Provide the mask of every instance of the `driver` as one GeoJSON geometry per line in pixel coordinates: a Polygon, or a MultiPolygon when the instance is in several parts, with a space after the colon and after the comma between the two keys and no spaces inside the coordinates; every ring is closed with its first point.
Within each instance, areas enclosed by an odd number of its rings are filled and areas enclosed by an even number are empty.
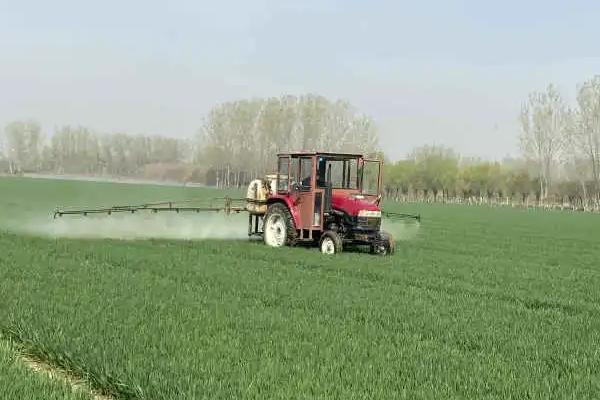
{"type": "MultiPolygon", "coordinates": [[[[326,159],[322,157],[318,157],[317,162],[316,181],[317,187],[326,187],[326,159]]],[[[299,184],[301,188],[305,188],[306,189],[311,187],[311,174],[303,178],[300,182],[296,183],[297,182],[292,182],[292,186],[299,184]]]]}
{"type": "Polygon", "coordinates": [[[325,187],[326,185],[326,159],[322,157],[319,157],[317,161],[317,168],[316,175],[317,187],[325,187]]]}
{"type": "Polygon", "coordinates": [[[304,188],[310,188],[311,184],[311,179],[310,175],[306,177],[301,181],[301,186],[304,188]]]}

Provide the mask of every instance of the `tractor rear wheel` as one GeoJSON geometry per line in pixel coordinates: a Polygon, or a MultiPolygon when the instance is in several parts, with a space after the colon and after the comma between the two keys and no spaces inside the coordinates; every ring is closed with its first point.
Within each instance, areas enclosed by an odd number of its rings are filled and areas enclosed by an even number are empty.
{"type": "Polygon", "coordinates": [[[334,231],[325,231],[321,236],[319,243],[319,247],[322,254],[335,254],[339,253],[343,251],[343,243],[341,237],[334,231]]]}
{"type": "Polygon", "coordinates": [[[281,203],[274,203],[269,205],[264,218],[264,235],[263,235],[265,244],[274,247],[281,247],[285,245],[289,245],[291,246],[295,244],[297,236],[295,225],[291,214],[287,207],[281,203]]]}

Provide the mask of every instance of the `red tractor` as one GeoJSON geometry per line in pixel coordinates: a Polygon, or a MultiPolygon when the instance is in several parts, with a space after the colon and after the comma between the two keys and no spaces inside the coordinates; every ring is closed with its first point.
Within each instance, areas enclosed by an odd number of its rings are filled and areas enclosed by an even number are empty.
{"type": "Polygon", "coordinates": [[[65,209],[55,211],[53,216],[128,213],[147,211],[156,213],[160,211],[183,212],[223,211],[227,214],[249,212],[248,236],[262,236],[267,245],[277,247],[305,244],[318,244],[322,254],[335,254],[350,246],[368,246],[373,254],[392,254],[394,250],[394,241],[391,235],[381,230],[382,216],[391,218],[420,220],[420,216],[385,212],[380,209],[382,173],[382,161],[368,160],[359,154],[316,152],[297,152],[278,155],[277,173],[251,182],[245,199],[218,198],[219,204],[199,205],[198,199],[183,201],[167,201],[134,205],[115,206],[102,208],[65,209]]]}
{"type": "MultiPolygon", "coordinates": [[[[305,243],[310,244],[318,244],[321,252],[325,254],[334,254],[342,251],[344,247],[357,245],[368,246],[373,254],[392,254],[394,250],[394,239],[390,234],[381,230],[382,211],[379,206],[381,199],[381,161],[365,159],[361,154],[311,152],[278,154],[277,175],[271,175],[267,182],[255,181],[251,184],[248,192],[249,230],[249,235],[262,235],[266,244],[275,247],[305,243]]],[[[392,217],[419,219],[419,216],[402,214],[384,213],[392,217]]]]}

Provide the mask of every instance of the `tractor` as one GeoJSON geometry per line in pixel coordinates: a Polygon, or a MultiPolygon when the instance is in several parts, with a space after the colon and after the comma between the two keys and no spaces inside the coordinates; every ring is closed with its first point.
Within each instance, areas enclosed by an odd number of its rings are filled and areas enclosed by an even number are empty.
{"type": "Polygon", "coordinates": [[[394,238],[389,234],[381,230],[382,213],[379,206],[381,199],[381,161],[365,159],[361,154],[310,152],[291,153],[278,154],[277,174],[271,176],[262,189],[268,192],[266,196],[255,196],[261,191],[253,189],[264,183],[259,181],[251,183],[248,195],[249,202],[257,201],[263,203],[250,211],[249,221],[250,235],[261,235],[267,245],[275,247],[300,244],[318,244],[320,251],[325,254],[339,253],[346,247],[358,245],[368,246],[372,254],[392,254],[394,250],[394,238]]]}
{"type": "Polygon", "coordinates": [[[71,209],[56,209],[54,217],[66,215],[84,215],[102,213],[132,213],[145,210],[153,212],[166,211],[178,212],[189,211],[223,211],[227,214],[233,213],[248,212],[248,237],[261,236],[267,246],[277,247],[303,245],[317,245],[323,254],[334,254],[342,252],[346,248],[361,246],[368,248],[372,254],[389,255],[394,253],[395,242],[392,235],[381,230],[382,217],[420,221],[419,215],[384,212],[380,209],[382,178],[382,161],[365,159],[362,154],[317,152],[278,153],[276,173],[250,182],[245,199],[220,198],[221,204],[204,206],[183,204],[191,201],[173,201],[103,208],[71,209]]]}

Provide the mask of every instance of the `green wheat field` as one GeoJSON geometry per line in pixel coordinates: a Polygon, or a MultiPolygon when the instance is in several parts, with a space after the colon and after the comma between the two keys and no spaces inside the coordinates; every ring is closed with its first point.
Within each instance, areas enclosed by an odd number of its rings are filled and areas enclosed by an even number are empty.
{"type": "Polygon", "coordinates": [[[358,252],[326,257],[313,248],[273,249],[245,238],[245,217],[189,215],[157,216],[132,215],[52,220],[53,208],[68,205],[109,205],[224,195],[212,189],[0,177],[0,399],[61,399],[92,398],[86,393],[73,393],[66,384],[31,371],[19,361],[24,353],[89,382],[96,391],[120,399],[572,399],[598,398],[600,391],[600,215],[479,207],[385,203],[384,210],[419,213],[424,217],[420,226],[391,226],[398,241],[394,257],[380,257],[358,252]]]}

